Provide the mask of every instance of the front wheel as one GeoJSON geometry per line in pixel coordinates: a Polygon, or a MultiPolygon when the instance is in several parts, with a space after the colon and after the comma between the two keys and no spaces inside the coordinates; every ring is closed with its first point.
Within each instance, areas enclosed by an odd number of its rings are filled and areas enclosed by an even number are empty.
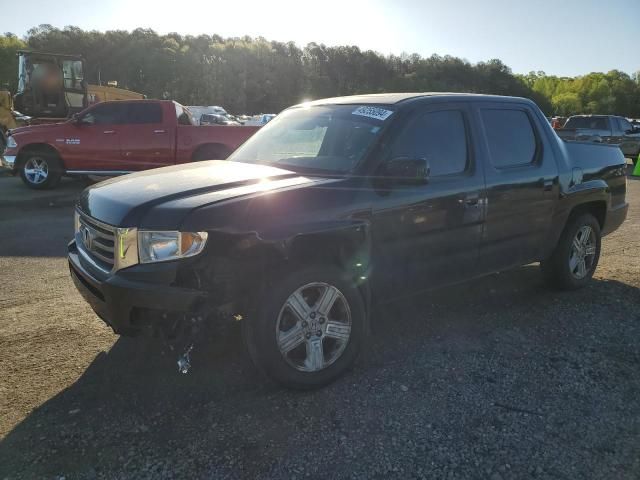
{"type": "Polygon", "coordinates": [[[26,186],[33,189],[47,189],[54,188],[58,183],[62,175],[61,166],[59,160],[53,155],[47,152],[35,152],[27,154],[20,167],[20,174],[22,179],[26,186]]]}
{"type": "Polygon", "coordinates": [[[253,362],[271,378],[281,384],[290,388],[307,389],[317,388],[334,380],[352,366],[365,341],[368,329],[365,307],[358,286],[338,269],[329,267],[310,267],[292,273],[263,287],[263,293],[254,305],[253,312],[245,321],[243,331],[248,351],[253,362]]]}
{"type": "Polygon", "coordinates": [[[564,289],[576,289],[585,286],[591,279],[596,269],[600,255],[601,243],[601,235],[600,226],[597,220],[593,215],[587,213],[570,218],[551,257],[541,263],[543,273],[547,281],[554,286],[564,289]]]}

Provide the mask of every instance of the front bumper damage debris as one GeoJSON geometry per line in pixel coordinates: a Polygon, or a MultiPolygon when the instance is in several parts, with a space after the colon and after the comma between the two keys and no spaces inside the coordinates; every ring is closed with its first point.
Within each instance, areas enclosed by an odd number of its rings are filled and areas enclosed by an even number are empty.
{"type": "Polygon", "coordinates": [[[177,363],[179,373],[186,374],[188,373],[191,367],[191,363],[190,354],[193,349],[193,344],[190,344],[185,350],[178,358],[177,363]]]}
{"type": "Polygon", "coordinates": [[[168,351],[178,355],[177,361],[178,371],[183,374],[189,373],[192,365],[192,353],[201,340],[225,332],[225,326],[234,323],[234,318],[226,306],[221,307],[212,305],[206,290],[198,288],[188,288],[175,285],[177,265],[169,263],[152,267],[144,265],[132,267],[116,275],[107,275],[86,264],[79,254],[77,244],[73,240],[69,245],[69,266],[72,278],[78,290],[99,317],[118,334],[129,336],[146,336],[160,340],[168,351]]]}

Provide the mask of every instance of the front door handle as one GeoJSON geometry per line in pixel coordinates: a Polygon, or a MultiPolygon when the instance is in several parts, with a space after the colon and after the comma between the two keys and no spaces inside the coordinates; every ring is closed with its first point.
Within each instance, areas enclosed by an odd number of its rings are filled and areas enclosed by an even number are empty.
{"type": "Polygon", "coordinates": [[[544,191],[551,191],[553,187],[553,183],[554,183],[553,179],[545,179],[543,183],[544,187],[544,191]]]}
{"type": "Polygon", "coordinates": [[[103,131],[103,134],[115,134],[115,131],[113,130],[107,130],[103,131]]]}
{"type": "Polygon", "coordinates": [[[162,134],[166,133],[166,130],[158,129],[159,130],[154,130],[153,133],[156,134],[162,134]]]}

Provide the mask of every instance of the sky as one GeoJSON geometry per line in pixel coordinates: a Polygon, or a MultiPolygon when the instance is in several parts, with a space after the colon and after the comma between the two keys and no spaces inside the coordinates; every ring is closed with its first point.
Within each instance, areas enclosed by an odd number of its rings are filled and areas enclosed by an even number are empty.
{"type": "Polygon", "coordinates": [[[537,71],[563,76],[574,76],[596,71],[621,70],[630,74],[640,71],[640,0],[368,0],[180,0],[102,0],[98,1],[28,0],[15,9],[15,0],[0,0],[0,32],[12,32],[21,37],[33,26],[48,24],[61,28],[68,25],[101,31],[119,29],[151,28],[159,33],[202,34],[229,36],[262,36],[270,40],[293,41],[302,46],[312,41],[329,45],[354,45],[386,54],[417,53],[423,56],[435,54],[457,56],[475,62],[499,58],[517,73],[537,71]]]}

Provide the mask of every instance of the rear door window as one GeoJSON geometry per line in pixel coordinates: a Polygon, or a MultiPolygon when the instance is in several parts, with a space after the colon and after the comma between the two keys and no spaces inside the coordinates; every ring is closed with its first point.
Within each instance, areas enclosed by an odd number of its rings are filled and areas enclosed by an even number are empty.
{"type": "Polygon", "coordinates": [[[418,116],[403,129],[395,141],[392,148],[391,159],[404,156],[414,158],[424,158],[429,161],[431,177],[461,173],[466,170],[468,157],[466,128],[463,113],[458,110],[445,110],[426,113],[418,116]]]}
{"type": "Polygon", "coordinates": [[[481,114],[492,165],[497,168],[504,168],[516,166],[522,166],[530,164],[535,160],[537,147],[535,132],[528,114],[524,110],[512,109],[482,109],[481,114]]]}
{"type": "Polygon", "coordinates": [[[567,122],[564,127],[568,129],[581,129],[604,130],[609,130],[607,119],[606,117],[590,117],[571,117],[567,122]]]}
{"type": "Polygon", "coordinates": [[[141,102],[137,103],[130,103],[128,108],[127,121],[128,124],[155,124],[162,123],[162,109],[160,104],[152,102],[151,103],[141,102]]]}
{"type": "Polygon", "coordinates": [[[621,129],[622,133],[627,133],[628,131],[633,129],[633,127],[631,123],[627,120],[623,118],[618,118],[618,122],[620,126],[620,131],[621,129]]]}

